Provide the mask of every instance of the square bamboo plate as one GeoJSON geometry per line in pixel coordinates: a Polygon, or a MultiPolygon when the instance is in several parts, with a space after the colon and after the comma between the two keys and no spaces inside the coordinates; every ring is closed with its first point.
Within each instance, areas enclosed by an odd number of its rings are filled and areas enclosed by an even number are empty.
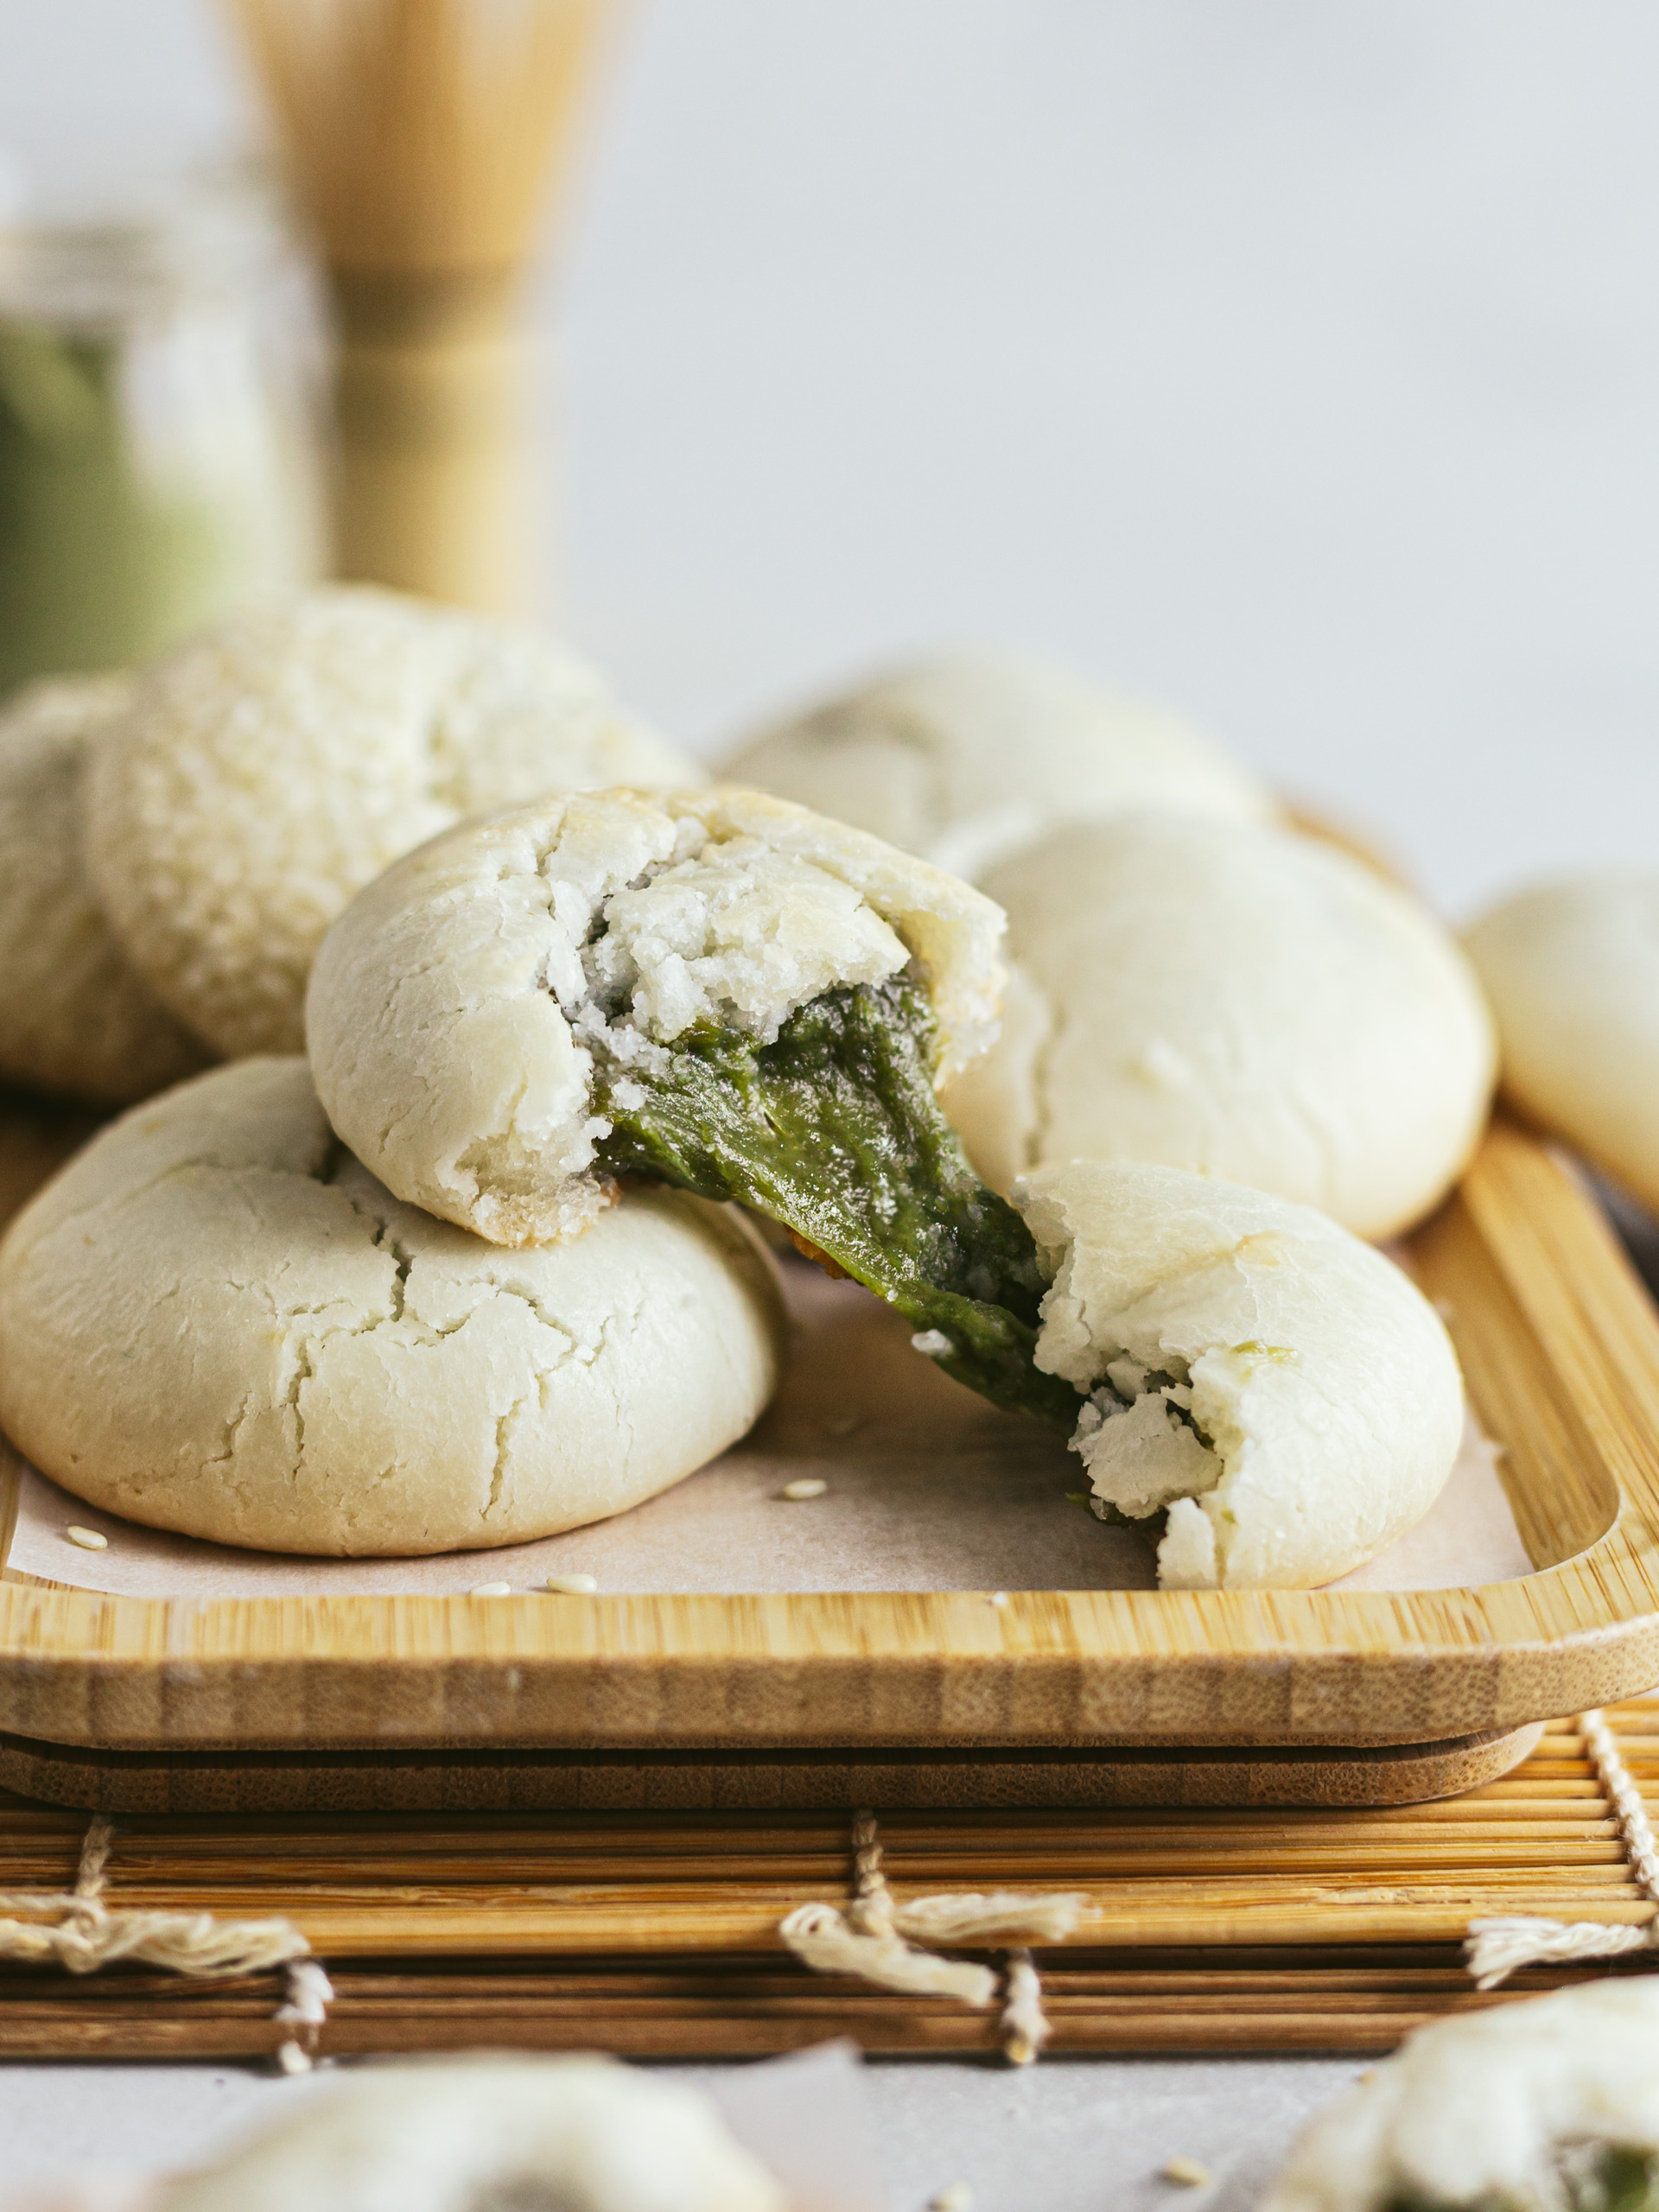
{"type": "Polygon", "coordinates": [[[1554,1154],[1513,1124],[1498,1123],[1454,1197],[1410,1242],[1419,1280],[1447,1312],[1477,1415],[1505,1451],[1501,1470],[1534,1573],[1504,1584],[1414,1592],[1026,1592],[993,1606],[984,1592],[596,1597],[578,1605],[529,1596],[148,1601],[0,1580],[0,1784],[105,1807],[486,1803],[525,1806],[1408,1802],[1478,1785],[1524,1756],[1545,1717],[1616,1701],[1659,1680],[1659,1319],[1593,1199],[1554,1154]]]}

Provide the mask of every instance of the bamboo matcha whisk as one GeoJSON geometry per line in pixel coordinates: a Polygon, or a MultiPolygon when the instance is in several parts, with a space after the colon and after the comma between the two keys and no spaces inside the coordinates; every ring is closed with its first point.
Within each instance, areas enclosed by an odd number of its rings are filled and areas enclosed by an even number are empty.
{"type": "Polygon", "coordinates": [[[274,108],[296,197],[315,227],[327,263],[337,321],[338,572],[486,609],[511,612],[527,597],[529,560],[524,340],[518,312],[522,277],[541,235],[555,173],[569,145],[606,0],[232,0],[274,108]]]}

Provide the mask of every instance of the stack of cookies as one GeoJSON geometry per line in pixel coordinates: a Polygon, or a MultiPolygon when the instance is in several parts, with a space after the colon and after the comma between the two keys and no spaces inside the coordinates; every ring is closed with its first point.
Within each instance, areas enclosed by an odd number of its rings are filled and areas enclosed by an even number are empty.
{"type": "Polygon", "coordinates": [[[99,1136],[18,1217],[0,1251],[0,1420],[45,1472],[106,1511],[221,1542],[336,1555],[451,1551],[520,1542],[626,1510],[698,1467],[746,1432],[774,1389],[785,1346],[778,1270],[755,1219],[875,1292],[910,1325],[917,1357],[1072,1444],[1098,1515],[1145,1528],[1166,1587],[1307,1586],[1370,1559],[1429,1509],[1458,1452],[1461,1384],[1441,1323],[1393,1263],[1362,1242],[1419,1220],[1456,1177],[1484,1126],[1494,1075],[1491,1025],[1467,962],[1430,915],[1359,861],[1291,830],[1250,774],[1174,720],[1050,671],[966,660],[887,680],[755,740],[715,788],[617,709],[597,677],[542,641],[376,593],[334,589],[245,616],[134,677],[26,696],[0,732],[0,819],[32,873],[0,915],[31,981],[0,1016],[0,1074],[101,1100],[149,1099],[99,1136]]]}

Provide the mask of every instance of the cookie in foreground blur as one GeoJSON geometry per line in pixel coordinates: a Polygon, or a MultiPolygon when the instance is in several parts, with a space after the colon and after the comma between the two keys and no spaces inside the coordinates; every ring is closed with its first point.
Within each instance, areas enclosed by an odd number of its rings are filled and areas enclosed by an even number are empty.
{"type": "Polygon", "coordinates": [[[712,2101],[701,2090],[601,2056],[479,2057],[378,2065],[336,2076],[288,2117],[197,2173],[165,2186],[152,2212],[461,2212],[461,2209],[557,2212],[787,2212],[784,2190],[730,2132],[712,2101]]]}
{"type": "Polygon", "coordinates": [[[1659,1976],[1647,1974],[1596,1982],[1440,2021],[1411,2035],[1401,2050],[1313,2120],[1293,2149],[1260,2212],[1649,2212],[1659,2201],[1659,1976]]]}

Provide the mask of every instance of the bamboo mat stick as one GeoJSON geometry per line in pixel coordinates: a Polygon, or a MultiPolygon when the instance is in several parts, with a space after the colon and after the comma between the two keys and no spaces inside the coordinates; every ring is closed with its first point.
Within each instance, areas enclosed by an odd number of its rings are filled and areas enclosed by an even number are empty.
{"type": "MultiPolygon", "coordinates": [[[[645,1930],[631,1908],[518,1906],[507,1916],[494,1910],[378,1905],[367,1910],[294,1904],[288,1914],[320,1956],[331,1961],[397,1953],[416,1957],[616,1951],[648,1936],[649,1948],[712,1954],[772,1947],[779,1911],[772,1905],[690,1909],[680,1915],[658,1910],[645,1930]]],[[[1511,1912],[1639,1926],[1652,1917],[1652,1906],[1614,1894],[1541,1887],[1485,1891],[1421,1898],[1398,1895],[1351,1902],[1332,1896],[1291,1902],[1211,1900],[1109,1910],[1086,1923],[1082,1933],[1097,1943],[1160,1946],[1202,1942],[1324,1944],[1334,1942],[1456,1942],[1471,1917],[1511,1912]]]]}
{"type": "MultiPolygon", "coordinates": [[[[1620,1839],[1598,1821],[1593,1833],[1552,1826],[1548,1834],[1459,1834],[1339,1843],[1267,1842],[1205,1850],[1192,1841],[1129,1851],[1104,1847],[1094,1852],[1049,1853],[1015,1863],[1021,1875],[1105,1880],[1119,1878],[1179,1879],[1261,1873],[1277,1878],[1306,1872],[1356,1870],[1379,1874],[1501,1866],[1624,1865],[1620,1839]]],[[[444,1887],[579,1885],[601,1878],[607,1887],[662,1885],[664,1870],[659,1863],[523,1853],[490,1857],[424,1857],[396,1853],[287,1858],[263,1862],[214,1854],[129,1848],[123,1853],[118,1885],[124,1890],[177,1878],[212,1882],[219,1868],[238,1867],[241,1882],[384,1883],[444,1887]]],[[[674,1867],[675,1888],[709,1883],[754,1882],[814,1886],[842,1880],[842,1866],[829,1859],[766,1861],[746,1858],[728,1862],[703,1859],[674,1867]]],[[[968,1867],[955,1860],[906,1857],[894,1853],[895,1878],[916,1887],[942,1879],[973,1878],[1008,1866],[1007,1859],[976,1857],[968,1867]]]]}
{"type": "MultiPolygon", "coordinates": [[[[453,2050],[488,2039],[543,2050],[601,2047],[622,2056],[692,2058],[755,2056],[850,2034],[874,2056],[960,2056],[995,2050],[995,2019],[969,2012],[880,2010],[851,1993],[792,2011],[718,2002],[673,2011],[579,2004],[562,2012],[484,2008],[477,2014],[395,2003],[382,2006],[337,2002],[322,2044],[328,2056],[453,2050]]],[[[1361,2003],[1291,2009],[1185,2010],[1163,2000],[1115,2012],[1049,1991],[1053,2049],[1076,2053],[1382,2052],[1432,2018],[1481,2006],[1478,1997],[1380,2007],[1361,2003]]],[[[127,2018],[27,2020],[9,2010],[0,2019],[0,2052],[12,2058],[132,2056],[166,2058],[257,2056],[275,2047],[270,2023],[251,2014],[162,2017],[152,2008],[127,2018]]]]}
{"type": "MultiPolygon", "coordinates": [[[[540,1827],[421,1827],[394,1816],[378,1816],[373,1827],[346,1827],[320,1818],[301,1831],[130,1817],[118,1823],[129,1849],[249,1858],[372,1857],[391,1850],[404,1856],[532,1854],[680,1866],[695,1859],[712,1864],[844,1864],[849,1857],[844,1833],[814,1835],[713,1834],[660,1826],[652,1833],[575,1830],[551,1815],[540,1827]]],[[[1551,1822],[1580,1827],[1607,1818],[1599,1790],[1573,1799],[1532,1797],[1473,1806],[1466,1799],[1414,1808],[1303,1818],[1275,1814],[1188,1819],[1102,1815],[1087,1823],[944,1831],[915,1827],[900,1815],[883,1816],[884,1839],[891,1827],[893,1853],[931,1865],[960,1854],[979,1863],[1002,1854],[1091,1852],[1109,1840],[1123,1849],[1244,1847],[1253,1840],[1329,1840],[1333,1845],[1492,1832],[1503,1824],[1551,1822]]],[[[12,1847],[11,1838],[60,1839],[66,1847],[85,1827],[86,1815],[65,1812],[28,1820],[0,1815],[0,1854],[12,1847]]]]}

